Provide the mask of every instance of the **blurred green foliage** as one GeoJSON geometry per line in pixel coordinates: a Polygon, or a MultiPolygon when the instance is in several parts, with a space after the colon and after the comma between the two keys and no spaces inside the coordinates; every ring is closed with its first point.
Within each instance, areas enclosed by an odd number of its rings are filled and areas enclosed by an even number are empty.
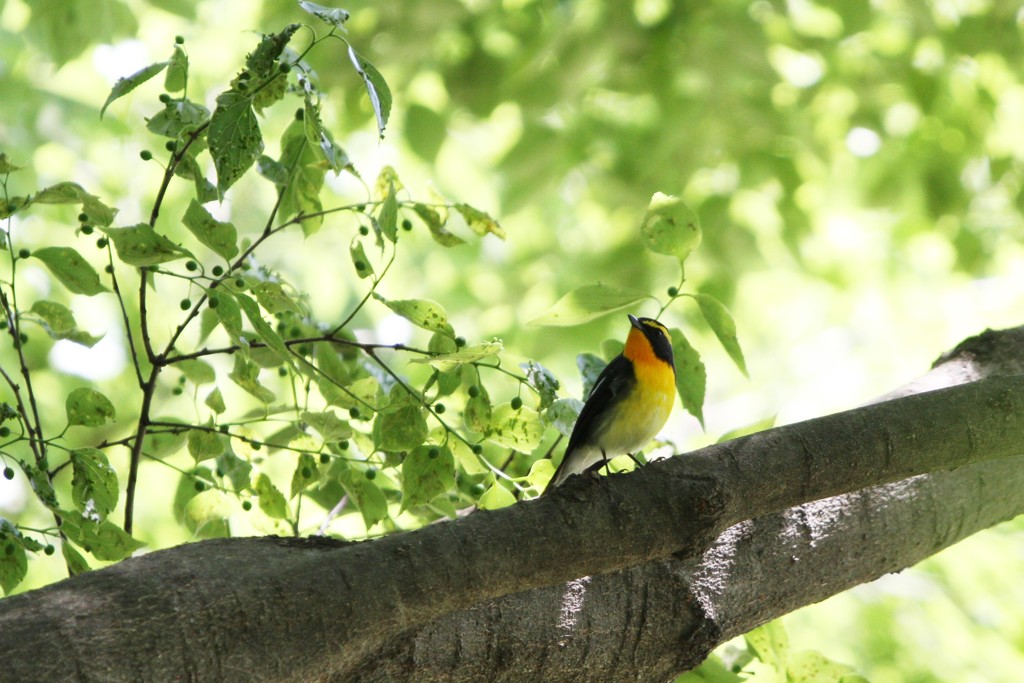
{"type": "MultiPolygon", "coordinates": [[[[260,265],[288,275],[290,287],[252,299],[266,311],[290,305],[294,291],[316,294],[296,304],[319,320],[336,321],[359,309],[352,326],[361,341],[408,344],[451,355],[462,349],[394,308],[409,300],[439,301],[466,348],[488,356],[490,340],[500,337],[507,369],[534,359],[561,381],[561,397],[580,397],[577,352],[609,356],[600,340],[622,337],[621,315],[603,316],[573,328],[529,325],[567,293],[595,283],[653,294],[673,304],[665,316],[705,353],[708,381],[703,417],[707,433],[680,409],[665,437],[681,450],[776,414],[782,423],[857,404],[921,372],[938,353],[983,328],[1020,324],[1024,301],[1020,212],[1024,179],[1024,44],[1018,6],[998,1],[901,2],[717,1],[704,3],[564,1],[377,0],[348,4],[347,40],[384,75],[393,100],[383,143],[367,88],[375,78],[357,75],[342,44],[304,55],[316,78],[323,129],[333,132],[341,175],[326,174],[325,207],[360,203],[388,165],[398,168],[401,200],[416,198],[424,208],[375,218],[390,230],[412,220],[391,265],[367,239],[352,241],[354,225],[332,221],[279,240],[260,265]],[[717,344],[695,301],[678,298],[679,262],[647,250],[638,225],[655,191],[680,196],[701,219],[703,242],[686,264],[686,291],[724,301],[737,321],[749,383],[717,344]],[[508,239],[500,241],[467,211],[442,228],[428,206],[464,202],[497,218],[508,239]],[[358,308],[371,279],[382,274],[381,302],[358,308]]],[[[258,36],[312,18],[291,1],[205,0],[8,0],[0,3],[0,151],[22,168],[8,178],[12,197],[70,180],[119,210],[116,226],[144,223],[156,199],[163,169],[137,156],[157,144],[140,122],[161,112],[160,84],[177,93],[182,73],[157,75],[98,114],[116,80],[173,54],[174,36],[186,37],[189,97],[209,110],[258,36]]],[[[1016,681],[1023,644],[1013,578],[1023,570],[1019,524],[979,535],[904,575],[853,591],[788,618],[792,639],[858,669],[871,681],[1016,681]]],[[[265,460],[259,477],[248,470],[266,433],[221,435],[212,429],[152,445],[178,454],[161,463],[143,462],[136,535],[155,548],[210,534],[235,533],[280,531],[285,517],[309,533],[345,493],[357,504],[343,512],[332,531],[359,535],[389,515],[381,490],[398,491],[387,460],[356,475],[317,458],[265,460]],[[229,480],[259,489],[257,510],[243,512],[206,484],[229,480]],[[286,509],[305,472],[335,482],[308,494],[305,512],[286,509]],[[224,438],[238,457],[209,468],[193,462],[216,449],[224,438]]],[[[93,356],[32,338],[23,355],[57,423],[65,418],[64,397],[88,381],[111,399],[117,420],[137,418],[119,312],[107,297],[65,296],[40,268],[26,268],[25,303],[57,297],[75,316],[53,307],[35,311],[48,326],[96,343],[93,356]],[[83,367],[108,371],[83,380],[83,367]]],[[[167,234],[174,242],[225,234],[217,225],[262,226],[275,203],[265,179],[238,182],[216,216],[183,215],[214,170],[205,156],[193,186],[173,184],[163,201],[167,234]]],[[[228,383],[210,384],[203,366],[181,366],[183,384],[169,381],[154,395],[158,418],[191,421],[242,401],[228,383]]],[[[102,270],[96,237],[75,236],[77,206],[54,206],[27,214],[16,230],[18,247],[73,245],[102,270]]],[[[444,380],[463,396],[466,421],[493,419],[525,386],[512,378],[479,380],[468,372],[444,380]]],[[[486,471],[465,443],[417,453],[416,462],[433,487],[439,459],[484,482],[486,471]]],[[[266,156],[283,160],[299,134],[288,106],[266,109],[255,120],[268,135],[266,156]]],[[[30,527],[42,513],[22,477],[0,480],[0,515],[30,527]]],[[[183,281],[161,283],[152,319],[163,335],[175,329],[179,303],[197,294],[183,281]]],[[[214,363],[217,373],[258,394],[266,374],[256,353],[248,365],[214,363]]],[[[30,563],[26,589],[60,578],[61,558],[38,554],[30,563]]],[[[422,387],[436,368],[381,350],[392,369],[422,387]]],[[[461,490],[494,508],[511,502],[506,489],[491,480],[461,490]]],[[[115,424],[68,432],[75,449],[120,436],[115,424]]],[[[306,423],[320,436],[345,434],[320,406],[308,406],[306,423]]],[[[511,472],[523,477],[557,434],[550,426],[536,456],[512,458],[511,472]]],[[[404,426],[433,418],[395,396],[404,426]]],[[[353,359],[343,358],[328,373],[343,383],[366,379],[345,375],[353,359]]],[[[289,197],[294,207],[315,206],[307,192],[289,197]]],[[[56,482],[61,495],[73,489],[71,470],[56,482]]],[[[125,478],[125,459],[111,451],[110,464],[125,478]]],[[[636,313],[657,314],[654,301],[636,304],[636,313]]],[[[301,28],[294,46],[308,45],[312,34],[301,28]]],[[[82,454],[81,472],[103,464],[82,454]]],[[[202,325],[233,319],[223,310],[202,325]]],[[[446,400],[449,418],[464,407],[446,400]]]]}

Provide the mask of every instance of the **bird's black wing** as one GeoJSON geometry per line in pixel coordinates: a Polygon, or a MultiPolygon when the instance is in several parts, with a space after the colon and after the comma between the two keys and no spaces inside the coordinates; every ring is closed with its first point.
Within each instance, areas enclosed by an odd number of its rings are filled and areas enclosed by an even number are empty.
{"type": "Polygon", "coordinates": [[[636,383],[632,362],[620,354],[606,365],[598,377],[575,424],[563,460],[563,464],[574,449],[584,443],[586,439],[594,435],[595,430],[614,408],[628,393],[636,383]]]}

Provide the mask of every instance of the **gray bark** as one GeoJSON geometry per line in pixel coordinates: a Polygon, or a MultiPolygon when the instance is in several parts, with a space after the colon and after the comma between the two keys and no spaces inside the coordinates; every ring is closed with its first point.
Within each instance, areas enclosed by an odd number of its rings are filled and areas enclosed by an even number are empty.
{"type": "Polygon", "coordinates": [[[324,540],[223,539],[160,551],[0,602],[1,679],[20,680],[664,680],[698,663],[715,645],[760,623],[891,571],[902,569],[976,531],[1024,511],[1020,453],[1024,426],[1021,330],[984,334],[943,360],[933,373],[954,362],[970,371],[956,375],[971,383],[900,398],[765,432],[650,465],[634,473],[595,481],[580,477],[541,499],[368,543],[346,544],[324,540]]]}

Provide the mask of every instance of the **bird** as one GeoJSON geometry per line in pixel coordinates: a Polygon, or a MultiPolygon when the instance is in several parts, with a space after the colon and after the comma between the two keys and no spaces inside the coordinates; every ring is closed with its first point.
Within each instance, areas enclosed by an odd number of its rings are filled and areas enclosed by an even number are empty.
{"type": "Polygon", "coordinates": [[[665,326],[656,320],[629,314],[631,327],[622,353],[609,362],[599,375],[576,421],[563,458],[544,492],[548,492],[564,483],[570,476],[599,468],[616,456],[633,453],[643,447],[665,426],[674,404],[675,389],[675,371],[671,338],[665,326]]]}

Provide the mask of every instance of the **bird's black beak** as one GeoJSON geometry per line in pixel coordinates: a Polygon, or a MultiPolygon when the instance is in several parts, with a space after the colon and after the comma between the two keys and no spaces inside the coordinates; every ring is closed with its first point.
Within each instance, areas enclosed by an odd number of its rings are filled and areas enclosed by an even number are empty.
{"type": "Polygon", "coordinates": [[[628,317],[632,326],[638,330],[642,329],[641,323],[637,317],[631,314],[628,314],[628,317]]]}

